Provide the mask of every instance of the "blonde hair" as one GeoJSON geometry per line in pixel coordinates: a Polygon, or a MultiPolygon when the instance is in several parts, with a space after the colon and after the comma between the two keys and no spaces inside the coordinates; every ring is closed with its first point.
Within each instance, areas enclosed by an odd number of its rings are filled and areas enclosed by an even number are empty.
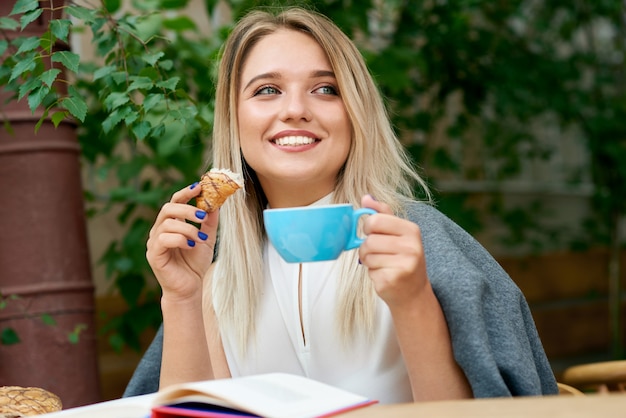
{"type": "MultiPolygon", "coordinates": [[[[286,29],[303,32],[315,39],[327,55],[337,80],[339,90],[353,128],[353,136],[348,157],[338,176],[333,196],[335,202],[359,206],[362,195],[369,194],[391,206],[395,212],[401,214],[403,199],[412,198],[415,183],[429,196],[427,185],[414,170],[404,149],[393,132],[382,98],[356,46],[336,25],[323,15],[300,8],[287,8],[277,14],[261,11],[251,12],[239,21],[223,47],[218,75],[213,136],[213,166],[227,168],[244,174],[246,193],[237,193],[227,201],[220,211],[220,229],[219,252],[211,280],[214,306],[221,328],[228,328],[237,339],[240,349],[244,350],[255,330],[255,316],[263,280],[263,244],[265,237],[261,214],[267,202],[254,172],[245,162],[240,151],[240,139],[238,135],[237,101],[241,69],[250,51],[260,39],[280,29],[286,29]]],[[[336,310],[337,328],[346,343],[359,331],[371,336],[374,324],[376,295],[367,274],[367,269],[359,264],[357,251],[343,253],[339,261],[338,305],[336,310]]]]}

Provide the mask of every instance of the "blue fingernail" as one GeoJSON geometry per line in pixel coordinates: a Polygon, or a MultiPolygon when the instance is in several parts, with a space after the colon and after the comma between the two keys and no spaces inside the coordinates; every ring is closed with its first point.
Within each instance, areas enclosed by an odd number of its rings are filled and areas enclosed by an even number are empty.
{"type": "Polygon", "coordinates": [[[369,195],[373,200],[377,201],[377,199],[373,196],[371,194],[369,195]]]}
{"type": "Polygon", "coordinates": [[[358,264],[361,265],[362,263],[359,257],[358,262],[358,264]]]}
{"type": "Polygon", "coordinates": [[[205,211],[199,210],[195,212],[195,214],[197,218],[201,220],[205,218],[207,213],[205,211]]]}
{"type": "Polygon", "coordinates": [[[190,189],[193,189],[200,183],[196,182],[190,185],[190,189]]]}
{"type": "Polygon", "coordinates": [[[202,240],[204,241],[205,240],[208,238],[208,235],[205,233],[201,231],[198,231],[198,237],[202,240]]]}
{"type": "Polygon", "coordinates": [[[195,245],[195,241],[188,239],[187,241],[189,246],[192,247],[196,246],[195,245]]]}

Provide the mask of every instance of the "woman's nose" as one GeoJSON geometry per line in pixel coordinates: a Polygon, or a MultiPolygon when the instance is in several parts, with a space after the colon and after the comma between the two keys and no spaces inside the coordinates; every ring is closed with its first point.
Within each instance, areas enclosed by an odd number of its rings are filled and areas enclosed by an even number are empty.
{"type": "Polygon", "coordinates": [[[281,111],[281,120],[304,120],[308,121],[311,120],[311,116],[310,107],[307,101],[306,94],[302,93],[293,93],[284,95],[283,105],[281,111]]]}

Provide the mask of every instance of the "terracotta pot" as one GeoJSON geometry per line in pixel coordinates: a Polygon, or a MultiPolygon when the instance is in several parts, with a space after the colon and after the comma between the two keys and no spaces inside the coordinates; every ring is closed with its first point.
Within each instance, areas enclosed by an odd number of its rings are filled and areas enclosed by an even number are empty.
{"type": "MultiPolygon", "coordinates": [[[[65,122],[55,129],[50,121],[45,121],[36,135],[35,128],[41,112],[31,113],[24,100],[3,105],[8,95],[0,91],[0,121],[8,120],[14,132],[12,136],[0,127],[0,245],[0,291],[4,296],[15,295],[20,299],[9,301],[8,306],[0,312],[0,329],[13,328],[22,342],[12,345],[0,345],[0,385],[34,386],[43,388],[58,395],[66,408],[101,401],[99,384],[96,342],[94,288],[91,275],[79,157],[80,153],[74,123],[65,122]],[[77,327],[84,328],[77,343],[72,343],[68,336],[77,327]],[[56,325],[46,325],[41,318],[48,315],[56,321],[56,325]]],[[[28,26],[28,36],[39,35],[47,28],[46,17],[28,26]]],[[[0,16],[7,16],[14,2],[1,2],[0,16]]],[[[55,0],[55,7],[62,2],[55,0]]]]}

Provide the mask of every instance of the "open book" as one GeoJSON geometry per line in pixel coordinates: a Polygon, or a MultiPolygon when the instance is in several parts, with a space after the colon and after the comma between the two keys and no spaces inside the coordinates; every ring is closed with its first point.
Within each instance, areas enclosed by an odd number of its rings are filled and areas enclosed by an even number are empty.
{"type": "Polygon", "coordinates": [[[165,388],[157,394],[153,401],[151,418],[256,416],[276,418],[288,418],[325,417],[372,404],[377,402],[367,398],[305,377],[282,373],[270,373],[233,378],[179,384],[165,388]]]}

